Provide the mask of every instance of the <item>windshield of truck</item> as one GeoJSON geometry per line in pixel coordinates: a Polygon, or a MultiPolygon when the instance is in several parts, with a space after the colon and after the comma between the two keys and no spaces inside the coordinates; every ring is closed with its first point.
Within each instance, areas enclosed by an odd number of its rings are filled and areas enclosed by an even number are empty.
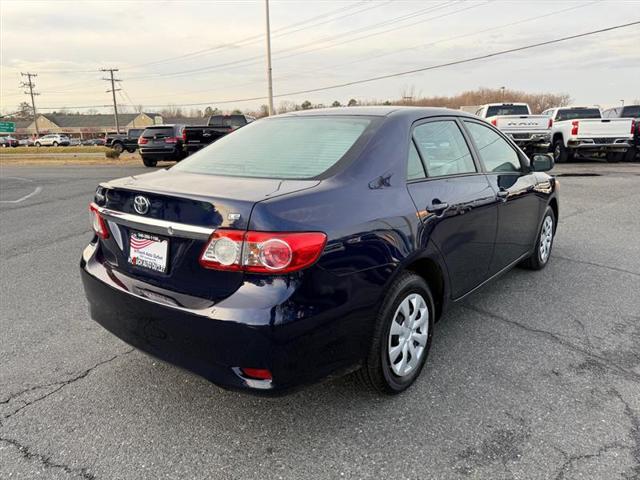
{"type": "Polygon", "coordinates": [[[267,119],[254,122],[225,136],[176,165],[174,169],[187,172],[229,176],[274,178],[279,179],[305,179],[317,177],[341,160],[375,122],[373,118],[365,117],[329,116],[325,117],[303,116],[267,119]]]}
{"type": "Polygon", "coordinates": [[[529,115],[529,110],[527,105],[508,105],[499,105],[489,106],[487,109],[487,117],[497,116],[512,115],[529,115]]]}
{"type": "Polygon", "coordinates": [[[242,115],[218,115],[210,117],[208,124],[209,126],[218,127],[229,127],[236,128],[247,124],[246,118],[242,115]]]}
{"type": "Polygon", "coordinates": [[[577,119],[597,119],[601,118],[601,113],[599,109],[595,108],[574,108],[570,109],[558,110],[556,117],[556,121],[572,120],[577,119]]]}

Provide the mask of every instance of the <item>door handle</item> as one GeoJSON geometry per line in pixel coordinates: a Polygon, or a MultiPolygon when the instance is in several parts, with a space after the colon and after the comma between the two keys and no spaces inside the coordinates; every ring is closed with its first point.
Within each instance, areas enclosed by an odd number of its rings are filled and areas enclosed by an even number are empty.
{"type": "Polygon", "coordinates": [[[501,188],[496,194],[497,198],[503,201],[506,201],[509,195],[509,191],[501,188]]]}
{"type": "Polygon", "coordinates": [[[434,200],[431,205],[431,207],[427,209],[439,216],[442,216],[447,209],[449,208],[449,204],[446,202],[441,202],[437,200],[434,200]]]}

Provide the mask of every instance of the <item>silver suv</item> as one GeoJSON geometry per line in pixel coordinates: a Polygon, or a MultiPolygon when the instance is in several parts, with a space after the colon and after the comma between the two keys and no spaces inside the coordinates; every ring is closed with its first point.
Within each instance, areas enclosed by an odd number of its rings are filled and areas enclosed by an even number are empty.
{"type": "Polygon", "coordinates": [[[43,136],[39,138],[35,141],[35,146],[39,147],[42,146],[66,146],[70,145],[70,138],[63,134],[49,134],[43,136]]]}

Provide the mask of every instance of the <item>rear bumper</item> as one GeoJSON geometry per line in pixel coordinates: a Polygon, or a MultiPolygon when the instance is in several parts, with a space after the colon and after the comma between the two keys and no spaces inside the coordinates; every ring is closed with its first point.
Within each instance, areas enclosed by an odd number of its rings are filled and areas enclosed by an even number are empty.
{"type": "Polygon", "coordinates": [[[630,148],[633,143],[633,139],[616,139],[612,142],[603,143],[597,140],[599,139],[577,139],[568,141],[568,148],[575,149],[581,151],[619,152],[624,152],[630,148]]]}
{"type": "Polygon", "coordinates": [[[175,147],[168,148],[148,147],[140,147],[139,152],[142,157],[152,160],[156,160],[160,161],[165,160],[179,160],[183,158],[184,154],[180,145],[175,147]]]}
{"type": "Polygon", "coordinates": [[[550,145],[551,138],[549,133],[539,133],[527,132],[523,133],[509,132],[504,132],[519,146],[534,146],[542,148],[551,146],[550,145]]]}
{"type": "Polygon", "coordinates": [[[340,308],[333,308],[326,312],[314,313],[320,309],[294,303],[296,288],[292,281],[247,282],[229,297],[215,304],[211,301],[175,294],[175,306],[164,302],[163,297],[169,299],[168,292],[115,272],[97,259],[95,244],[85,248],[81,262],[81,275],[92,318],[112,333],[131,345],[162,360],[191,371],[224,388],[247,391],[261,395],[281,395],[303,385],[316,382],[333,374],[339,374],[355,369],[363,357],[369,338],[362,338],[362,323],[374,318],[371,311],[359,311],[357,315],[340,308]],[[256,380],[244,377],[239,367],[269,369],[273,380],[256,380]]]}

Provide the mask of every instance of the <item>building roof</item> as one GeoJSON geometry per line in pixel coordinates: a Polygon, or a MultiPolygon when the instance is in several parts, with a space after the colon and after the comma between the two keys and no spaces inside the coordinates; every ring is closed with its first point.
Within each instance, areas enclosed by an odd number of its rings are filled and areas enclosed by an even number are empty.
{"type": "MultiPolygon", "coordinates": [[[[96,127],[111,126],[115,125],[115,120],[114,115],[110,114],[78,115],[73,114],[69,115],[51,114],[43,114],[43,116],[56,125],[62,128],[71,127],[96,127]]],[[[121,125],[126,125],[139,115],[137,114],[119,114],[118,118],[121,125]]]]}
{"type": "Polygon", "coordinates": [[[206,125],[208,120],[207,118],[199,117],[167,117],[163,117],[163,124],[171,124],[194,125],[206,125]]]}

